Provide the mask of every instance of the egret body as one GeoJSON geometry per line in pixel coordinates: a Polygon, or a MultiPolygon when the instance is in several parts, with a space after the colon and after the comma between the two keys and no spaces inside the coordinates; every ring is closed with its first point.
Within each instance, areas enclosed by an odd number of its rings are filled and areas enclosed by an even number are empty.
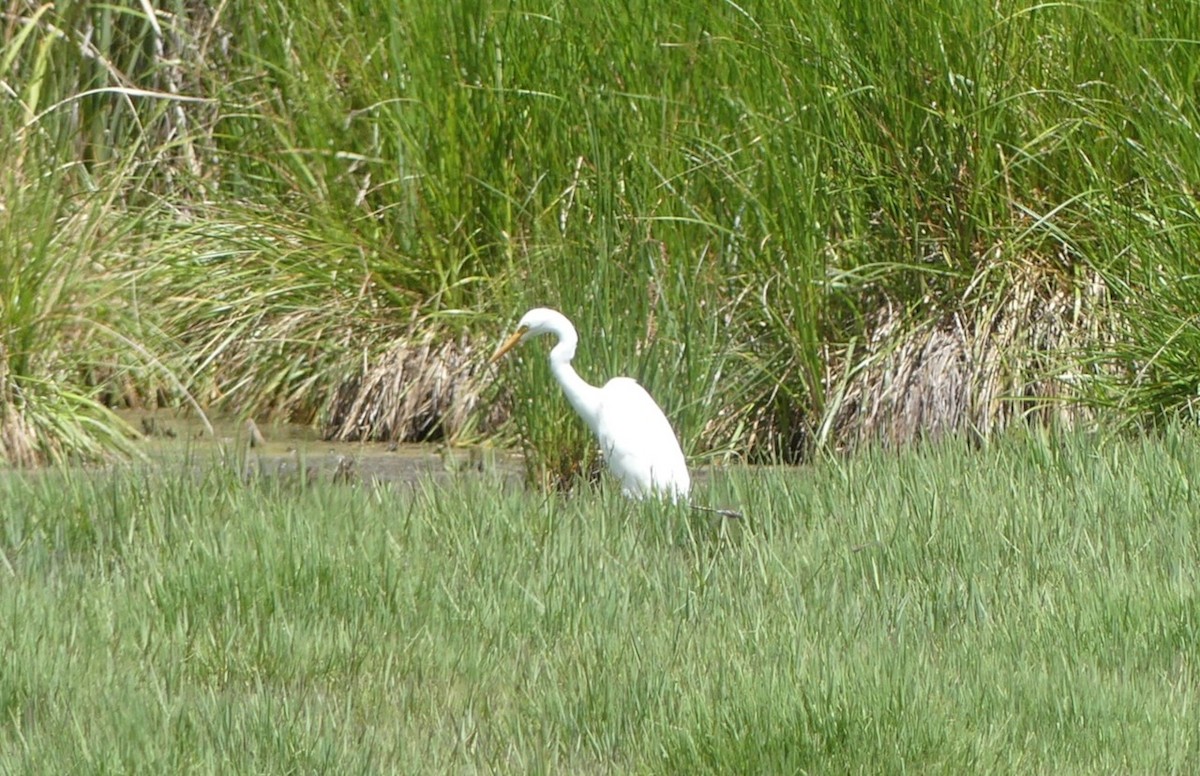
{"type": "Polygon", "coordinates": [[[554,334],[558,341],[549,354],[551,370],[571,405],[596,436],[608,466],[622,484],[623,492],[630,497],[640,499],[650,496],[664,497],[674,501],[687,501],[690,485],[690,478],[679,442],[664,413],[647,391],[634,380],[626,377],[615,377],[601,387],[591,385],[582,379],[571,365],[578,341],[576,329],[564,315],[549,308],[534,308],[522,317],[515,332],[500,346],[491,358],[493,363],[522,341],[545,334],[554,334]]]}

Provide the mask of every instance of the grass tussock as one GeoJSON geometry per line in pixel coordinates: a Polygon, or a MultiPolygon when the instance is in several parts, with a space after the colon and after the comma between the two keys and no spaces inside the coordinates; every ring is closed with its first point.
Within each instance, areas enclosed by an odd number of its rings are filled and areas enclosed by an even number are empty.
{"type": "Polygon", "coordinates": [[[103,392],[118,390],[134,365],[145,363],[141,354],[128,347],[130,335],[138,328],[133,291],[119,276],[136,238],[136,225],[113,218],[108,191],[51,193],[34,180],[26,166],[36,166],[33,159],[18,159],[17,148],[0,152],[0,159],[11,163],[0,176],[5,195],[0,212],[0,459],[19,466],[98,458],[113,450],[130,452],[130,430],[115,418],[103,400],[103,392]]]}
{"type": "Polygon", "coordinates": [[[725,534],[670,508],[628,503],[612,488],[572,498],[534,494],[485,477],[388,489],[241,476],[219,467],[113,471],[100,476],[60,472],[1,480],[0,645],[10,668],[0,675],[0,771],[59,773],[103,769],[210,772],[299,770],[560,772],[779,773],[802,771],[1190,772],[1200,763],[1196,693],[1200,551],[1194,517],[1200,448],[1193,434],[1173,430],[1123,443],[1091,436],[1010,435],[980,453],[955,440],[896,454],[875,449],[804,469],[733,470],[700,485],[710,499],[742,507],[751,530],[725,534]]]}
{"type": "Polygon", "coordinates": [[[426,441],[463,436],[471,423],[481,419],[484,431],[495,429],[501,416],[497,408],[483,409],[479,405],[495,372],[487,366],[487,355],[465,338],[454,341],[436,339],[428,333],[421,335],[414,332],[404,337],[359,377],[342,383],[335,394],[326,429],[326,437],[341,441],[385,440],[403,441],[426,441]]]}
{"type": "Polygon", "coordinates": [[[1112,339],[1110,299],[1103,281],[1093,272],[1090,283],[1061,274],[1041,275],[1036,267],[1012,265],[999,260],[982,267],[982,273],[1004,273],[1003,280],[980,276],[942,316],[916,321],[905,320],[905,313],[895,301],[875,315],[864,346],[849,351],[842,373],[831,380],[840,382],[827,418],[829,438],[853,443],[884,442],[897,445],[966,432],[985,439],[1012,424],[1032,422],[1063,428],[1096,420],[1096,408],[1077,400],[1082,386],[1107,375],[1090,355],[1112,339]]]}

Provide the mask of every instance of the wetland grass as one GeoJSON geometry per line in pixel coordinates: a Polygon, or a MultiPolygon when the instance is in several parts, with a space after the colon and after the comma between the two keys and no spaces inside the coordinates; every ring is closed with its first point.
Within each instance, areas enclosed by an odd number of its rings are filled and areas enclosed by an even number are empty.
{"type": "Polygon", "coordinates": [[[1200,538],[1196,520],[1200,444],[1192,433],[1170,430],[1156,438],[1007,436],[979,451],[953,440],[897,454],[873,450],[800,469],[734,469],[700,484],[710,500],[739,504],[754,530],[724,538],[673,510],[627,502],[611,487],[545,497],[485,477],[401,487],[336,486],[267,478],[248,481],[219,467],[44,473],[0,479],[0,771],[7,773],[189,772],[196,773],[796,773],[800,772],[1187,773],[1199,768],[1200,538]]]}
{"type": "MultiPolygon", "coordinates": [[[[7,460],[43,459],[116,446],[124,435],[110,417],[71,400],[199,403],[212,411],[320,425],[331,438],[458,438],[490,435],[513,408],[534,480],[570,480],[588,444],[563,411],[542,425],[523,416],[550,383],[532,366],[492,395],[470,354],[487,350],[519,311],[544,304],[563,310],[595,338],[581,342],[583,369],[635,376],[664,404],[691,455],[796,461],[819,449],[972,429],[984,435],[1029,417],[1078,419],[1109,412],[1136,426],[1194,409],[1200,218],[1193,182],[1200,178],[1195,52],[1200,10],[1194,2],[989,3],[935,0],[900,5],[794,0],[755,7],[687,2],[410,2],[403,11],[366,0],[236,0],[214,7],[176,1],[164,4],[12,3],[2,27],[0,133],[9,138],[0,179],[0,259],[6,280],[50,261],[59,277],[95,280],[90,296],[111,301],[83,316],[41,284],[42,298],[0,287],[0,380],[60,386],[64,401],[45,403],[26,447],[5,446],[7,460]],[[87,345],[77,357],[34,360],[65,342],[87,345]],[[94,192],[103,212],[89,212],[79,192],[94,192]]],[[[1,425],[23,408],[18,393],[3,387],[1,425]]]]}

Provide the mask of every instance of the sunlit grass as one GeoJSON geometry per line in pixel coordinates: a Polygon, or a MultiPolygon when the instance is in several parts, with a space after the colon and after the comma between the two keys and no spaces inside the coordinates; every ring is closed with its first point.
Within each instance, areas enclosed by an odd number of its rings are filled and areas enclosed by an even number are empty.
{"type": "Polygon", "coordinates": [[[1160,440],[1010,438],[979,452],[954,443],[895,456],[871,453],[803,468],[717,472],[698,489],[710,501],[735,503],[746,512],[751,530],[726,532],[668,509],[628,504],[609,488],[547,498],[486,477],[380,488],[243,479],[219,467],[6,477],[0,485],[0,654],[0,770],[7,772],[653,772],[688,773],[887,772],[1192,772],[1200,763],[1196,673],[1200,639],[1195,471],[1200,471],[1200,442],[1173,431],[1160,440]]]}

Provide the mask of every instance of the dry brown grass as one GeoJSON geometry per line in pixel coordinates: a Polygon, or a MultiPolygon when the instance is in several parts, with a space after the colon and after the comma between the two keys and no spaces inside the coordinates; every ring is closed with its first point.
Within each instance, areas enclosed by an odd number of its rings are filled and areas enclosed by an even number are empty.
{"type": "Polygon", "coordinates": [[[0,342],[0,460],[11,465],[24,467],[39,464],[42,460],[36,444],[37,435],[24,413],[22,405],[18,402],[16,386],[10,378],[3,344],[0,342]]]}
{"type": "Polygon", "coordinates": [[[986,295],[979,291],[989,280],[981,274],[968,288],[959,307],[912,322],[897,305],[887,305],[876,314],[864,354],[850,364],[831,365],[833,372],[851,368],[849,379],[834,378],[829,385],[845,384],[843,395],[830,398],[833,441],[843,447],[871,440],[897,445],[920,439],[936,439],[952,432],[966,432],[985,438],[1011,424],[1032,419],[1073,425],[1093,415],[1079,400],[1080,377],[1090,372],[1085,353],[1106,338],[1104,322],[1110,320],[1108,290],[1094,273],[1083,282],[1065,277],[1064,273],[1040,271],[1027,264],[1002,266],[984,273],[1004,272],[986,295]]]}
{"type": "Polygon", "coordinates": [[[454,339],[440,339],[434,331],[403,338],[355,377],[341,384],[335,392],[325,430],[326,438],[342,441],[380,441],[403,442],[458,438],[470,430],[485,431],[497,427],[506,414],[500,403],[495,403],[475,417],[489,375],[494,371],[487,363],[485,347],[478,346],[465,336],[454,339]]]}

